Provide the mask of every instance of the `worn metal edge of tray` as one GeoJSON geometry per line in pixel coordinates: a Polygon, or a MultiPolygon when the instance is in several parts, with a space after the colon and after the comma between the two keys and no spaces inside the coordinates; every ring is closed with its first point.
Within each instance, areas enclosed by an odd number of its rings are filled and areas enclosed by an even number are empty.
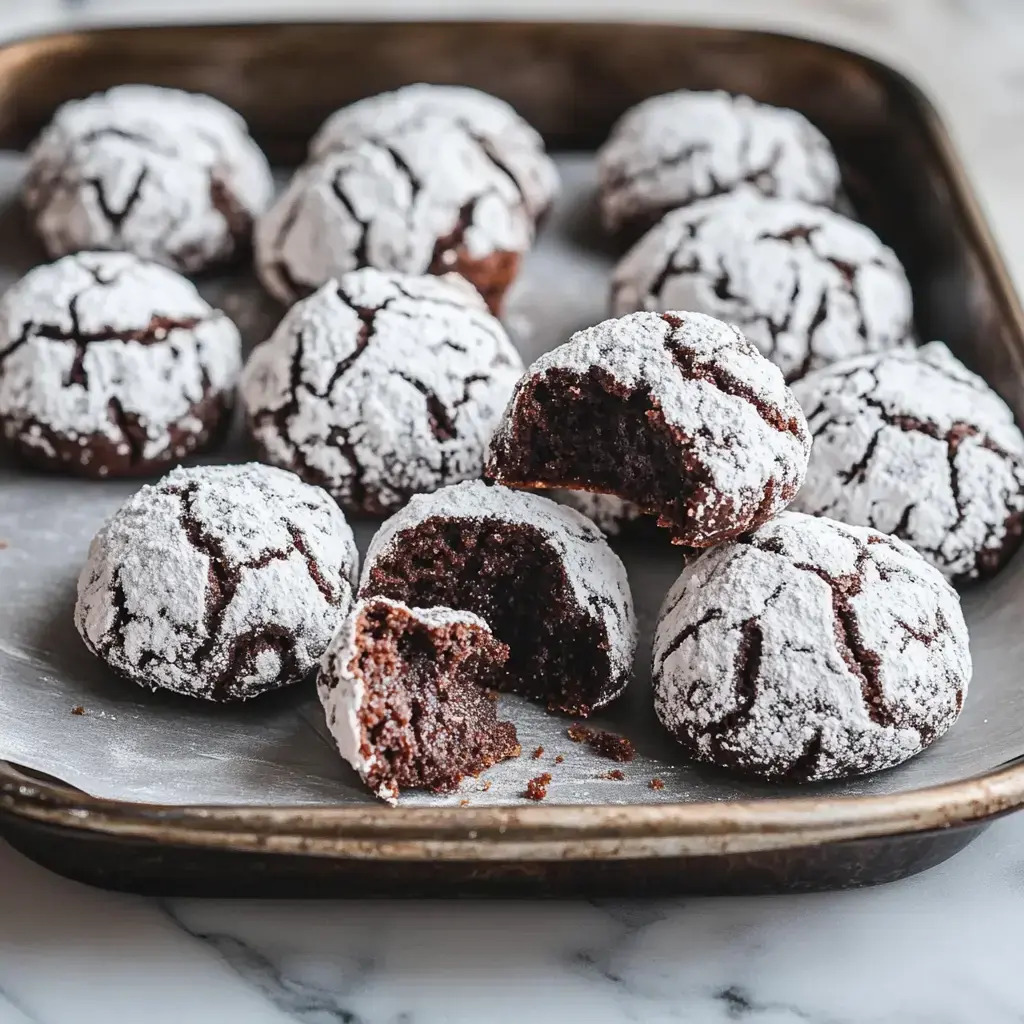
{"type": "MultiPolygon", "coordinates": [[[[857,797],[795,796],[749,801],[619,805],[452,808],[328,807],[166,806],[97,798],[65,786],[32,778],[0,760],[0,814],[85,833],[212,849],[364,860],[410,861],[609,860],[751,853],[917,833],[976,824],[1024,807],[1024,760],[969,779],[892,795],[857,797]]],[[[668,23],[663,29],[717,32],[803,42],[841,54],[897,84],[916,105],[949,187],[953,212],[961,218],[974,250],[1019,338],[1024,338],[1024,313],[1006,266],[942,120],[921,89],[894,68],[854,50],[798,34],[668,23]]],[[[9,39],[0,44],[0,55],[18,45],[154,28],[149,25],[119,25],[9,39]]],[[[262,22],[169,25],[176,29],[265,28],[262,22]]],[[[572,23],[544,20],[511,24],[568,28],[572,23]]],[[[587,27],[614,29],[615,23],[586,22],[587,27]]]]}

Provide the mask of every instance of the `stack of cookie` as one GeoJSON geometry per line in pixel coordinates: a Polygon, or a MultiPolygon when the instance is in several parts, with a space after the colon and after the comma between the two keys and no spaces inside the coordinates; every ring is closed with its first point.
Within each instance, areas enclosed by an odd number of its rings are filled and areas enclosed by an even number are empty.
{"type": "Polygon", "coordinates": [[[643,521],[681,547],[687,565],[663,604],[652,653],[656,713],[691,758],[752,775],[797,781],[844,777],[897,765],[942,736],[961,711],[971,672],[967,632],[953,585],[994,574],[1020,544],[1024,511],[1024,440],[1007,405],[938,342],[916,347],[910,286],[895,254],[851,217],[829,142],[800,114],[720,93],[675,93],[645,101],[622,117],[598,157],[604,227],[628,246],[610,284],[613,318],[581,331],[526,369],[497,315],[558,188],[539,134],[502,101],[466,88],[418,85],[358,102],[330,116],[310,143],[308,160],[274,203],[269,167],[238,115],[211,98],[135,85],[64,106],[33,148],[24,201],[54,263],[32,271],[0,300],[0,423],[12,449],[33,466],[102,478],[160,473],[224,437],[238,389],[262,464],[175,469],[130,499],[97,534],[80,580],[76,624],[90,649],[135,683],[217,701],[246,699],[301,680],[319,663],[318,691],[340,752],[379,796],[392,802],[408,786],[442,792],[519,750],[514,723],[500,720],[491,690],[513,691],[580,717],[616,699],[631,676],[638,633],[626,571],[604,535],[643,521]],[[243,368],[238,329],[183,277],[234,259],[252,245],[258,279],[289,309],[243,368]],[[386,516],[361,570],[347,515],[386,516]]]}

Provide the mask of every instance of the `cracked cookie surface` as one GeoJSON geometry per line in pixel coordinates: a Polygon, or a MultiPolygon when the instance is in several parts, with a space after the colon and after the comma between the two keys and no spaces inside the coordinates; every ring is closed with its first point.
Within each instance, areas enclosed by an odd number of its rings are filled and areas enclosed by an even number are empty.
{"type": "Polygon", "coordinates": [[[249,464],[174,470],[156,485],[146,486],[126,502],[95,536],[79,580],[74,622],[87,646],[120,674],[148,689],[163,689],[216,701],[244,700],[302,679],[320,658],[351,605],[358,559],[353,537],[344,515],[324,492],[277,468],[249,464]]]}
{"type": "Polygon", "coordinates": [[[615,269],[612,287],[612,310],[618,316],[635,310],[688,309],[703,312],[736,325],[791,381],[818,367],[868,352],[885,351],[909,342],[913,333],[911,289],[897,257],[870,229],[828,209],[795,200],[768,198],[747,190],[704,201],[669,213],[636,244],[615,269]]]}
{"type": "Polygon", "coordinates": [[[384,598],[358,600],[322,659],[317,685],[328,728],[342,756],[380,798],[394,804],[402,789],[414,788],[451,793],[466,775],[476,775],[501,760],[518,756],[521,750],[513,723],[498,720],[496,704],[486,692],[509,655],[507,646],[495,640],[486,622],[472,613],[445,608],[415,608],[384,598]]]}
{"type": "Polygon", "coordinates": [[[527,210],[535,221],[543,217],[550,207],[558,188],[558,177],[554,164],[546,154],[542,137],[509,104],[492,95],[467,87],[418,83],[358,101],[335,112],[323,124],[309,145],[310,158],[316,159],[365,139],[382,139],[402,134],[425,119],[447,119],[473,138],[496,167],[506,172],[516,184],[527,210]]]}
{"type": "Polygon", "coordinates": [[[1024,439],[1009,407],[982,379],[968,370],[940,341],[921,348],[853,359],[822,370],[793,385],[807,415],[814,442],[807,478],[794,503],[794,509],[880,530],[906,541],[950,580],[959,583],[994,575],[1020,546],[1024,524],[1024,439]]]}
{"type": "Polygon", "coordinates": [[[796,513],[785,513],[757,531],[706,553],[686,568],[665,599],[655,636],[652,667],[657,716],[693,759],[769,779],[807,781],[848,777],[889,768],[915,755],[946,732],[961,712],[971,674],[968,634],[957,595],[941,575],[903,542],[872,530],[796,513]]]}
{"type": "Polygon", "coordinates": [[[500,309],[504,293],[516,275],[521,257],[533,243],[534,225],[513,178],[491,160],[479,142],[451,120],[435,116],[422,119],[386,139],[366,139],[302,166],[278,199],[258,223],[254,236],[257,272],[266,289],[283,303],[293,302],[337,276],[364,266],[416,275],[458,272],[475,286],[494,313],[500,309]]]}
{"type": "Polygon", "coordinates": [[[538,358],[521,379],[492,441],[487,473],[505,485],[594,491],[618,496],[657,516],[678,544],[704,548],[753,529],[787,506],[803,481],[811,442],[803,412],[780,374],[736,328],[703,314],[684,312],[639,312],[580,331],[567,343],[538,358]]]}
{"type": "Polygon", "coordinates": [[[508,645],[511,653],[498,687],[531,696],[567,713],[584,715],[618,697],[630,678],[636,644],[636,621],[626,570],[597,527],[576,511],[539,496],[473,480],[415,497],[379,529],[367,552],[359,596],[383,596],[419,607],[449,607],[474,612],[487,622],[497,639],[508,645]]]}
{"type": "Polygon", "coordinates": [[[237,328],[223,313],[210,307],[187,280],[168,269],[124,253],[78,253],[31,271],[0,298],[0,425],[9,444],[26,461],[39,467],[94,477],[135,475],[164,470],[192,452],[208,447],[228,423],[241,363],[241,344],[237,328]]]}
{"type": "Polygon", "coordinates": [[[64,104],[31,148],[23,198],[38,233],[51,257],[88,249],[124,250],[189,274],[228,261],[248,246],[253,219],[263,211],[274,193],[271,172],[265,156],[250,137],[244,120],[228,107],[208,96],[142,85],[127,85],[64,104]]]}
{"type": "Polygon", "coordinates": [[[243,374],[242,393],[252,433],[267,459],[328,490],[346,510],[375,515],[393,512],[414,494],[482,475],[488,441],[523,366],[501,324],[487,312],[479,296],[460,278],[415,277],[367,269],[347,274],[291,308],[269,341],[255,349],[243,374]]]}
{"type": "Polygon", "coordinates": [[[665,212],[748,185],[766,195],[797,199],[829,207],[836,203],[841,177],[832,147],[818,129],[796,111],[761,104],[745,96],[732,96],[724,92],[692,92],[683,90],[649,98],[627,111],[614,126],[609,138],[597,155],[602,219],[607,230],[637,232],[653,225],[665,212]]]}

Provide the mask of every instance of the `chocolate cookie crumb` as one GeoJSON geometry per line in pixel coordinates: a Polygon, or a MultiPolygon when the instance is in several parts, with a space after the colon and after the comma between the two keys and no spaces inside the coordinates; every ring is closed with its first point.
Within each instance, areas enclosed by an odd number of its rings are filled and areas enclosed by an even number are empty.
{"type": "Polygon", "coordinates": [[[488,792],[491,788],[492,784],[492,780],[485,780],[482,786],[482,792],[488,792]]]}
{"type": "Polygon", "coordinates": [[[72,709],[71,714],[77,716],[82,716],[85,714],[85,710],[83,706],[79,705],[72,709]]]}
{"type": "Polygon", "coordinates": [[[619,769],[613,769],[603,774],[602,778],[615,781],[622,781],[625,779],[625,775],[623,771],[619,769]]]}
{"type": "Polygon", "coordinates": [[[649,788],[657,791],[665,789],[665,783],[661,778],[655,777],[650,780],[649,784],[649,788]]]}
{"type": "Polygon", "coordinates": [[[554,763],[559,764],[563,763],[565,759],[563,755],[559,754],[554,759],[554,763]]]}
{"type": "Polygon", "coordinates": [[[542,773],[542,774],[528,781],[526,789],[524,793],[524,797],[535,801],[541,801],[545,799],[547,795],[547,787],[553,779],[551,773],[542,773]]]}
{"type": "Polygon", "coordinates": [[[543,755],[544,751],[544,746],[538,746],[534,751],[532,755],[532,759],[539,759],[543,755]]]}
{"type": "Polygon", "coordinates": [[[619,762],[626,763],[631,762],[635,756],[635,748],[631,741],[626,738],[604,731],[596,731],[588,740],[589,745],[600,755],[619,762]]]}
{"type": "Polygon", "coordinates": [[[589,742],[594,733],[591,729],[579,723],[577,723],[567,728],[567,736],[572,742],[579,743],[589,742]]]}
{"type": "Polygon", "coordinates": [[[465,807],[470,805],[470,800],[468,799],[461,799],[459,805],[461,807],[465,807]]]}

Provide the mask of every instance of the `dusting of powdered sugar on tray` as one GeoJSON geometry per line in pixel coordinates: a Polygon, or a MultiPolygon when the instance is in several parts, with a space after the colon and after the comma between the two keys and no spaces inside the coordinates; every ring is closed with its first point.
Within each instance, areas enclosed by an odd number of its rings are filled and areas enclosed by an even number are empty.
{"type": "Polygon", "coordinates": [[[523,367],[519,356],[498,320],[489,314],[478,294],[459,277],[415,277],[367,269],[342,276],[291,308],[269,341],[257,348],[245,369],[242,392],[253,434],[271,460],[326,488],[346,508],[374,514],[392,512],[414,494],[482,474],[487,444],[523,367]]]}
{"type": "Polygon", "coordinates": [[[541,135],[506,102],[492,95],[468,87],[419,83],[369,97],[334,112],[321,126],[309,146],[310,158],[316,159],[365,139],[382,140],[401,135],[414,128],[424,119],[448,119],[476,141],[486,156],[513,179],[531,216],[536,220],[548,210],[558,189],[558,176],[554,164],[546,154],[541,135]]]}
{"type": "Polygon", "coordinates": [[[668,214],[619,263],[612,281],[612,311],[618,316],[635,310],[688,309],[706,313],[734,324],[792,380],[820,366],[868,352],[889,350],[908,341],[914,332],[911,289],[897,257],[869,228],[823,207],[796,200],[768,198],[750,189],[700,202],[668,214]]]}
{"type": "Polygon", "coordinates": [[[179,457],[208,426],[195,416],[195,405],[214,395],[230,405],[242,362],[239,331],[225,315],[209,307],[189,281],[170,270],[123,253],[80,253],[34,269],[0,298],[0,417],[8,435],[57,459],[54,440],[81,445],[80,460],[91,459],[90,438],[103,437],[127,453],[133,439],[126,434],[125,417],[130,417],[145,437],[139,460],[179,457]],[[171,452],[172,430],[182,450],[171,452]]]}
{"type": "Polygon", "coordinates": [[[745,538],[710,550],[685,569],[665,600],[654,642],[653,667],[656,713],[696,759],[764,776],[801,782],[877,771],[903,762],[942,735],[956,721],[972,674],[967,630],[956,594],[943,577],[906,544],[876,531],[794,513],[785,513],[745,538]]]}
{"type": "Polygon", "coordinates": [[[31,149],[23,199],[51,256],[87,249],[123,249],[189,273],[229,259],[247,244],[253,219],[265,209],[274,191],[268,160],[250,137],[244,120],[232,109],[208,96],[143,85],[126,85],[64,104],[31,149]]]}
{"type": "Polygon", "coordinates": [[[835,205],[840,184],[839,166],[827,140],[803,115],[793,110],[760,104],[746,96],[732,96],[726,93],[679,91],[649,98],[627,111],[618,121],[598,155],[602,216],[606,227],[615,232],[634,219],[653,223],[662,212],[729,191],[745,183],[768,195],[799,199],[826,206],[835,205]]]}
{"type": "Polygon", "coordinates": [[[1024,439],[1007,404],[978,376],[969,371],[940,341],[919,348],[854,359],[820,371],[795,384],[793,390],[804,407],[814,439],[807,478],[793,505],[795,509],[881,530],[904,539],[950,579],[960,582],[995,573],[1020,545],[1024,512],[1024,439]]]}
{"type": "Polygon", "coordinates": [[[173,470],[157,484],[142,488],[116,512],[95,537],[79,580],[75,623],[86,645],[120,673],[146,687],[216,700],[245,699],[302,679],[318,661],[350,607],[358,568],[354,538],[343,514],[326,493],[279,469],[255,464],[173,470]]]}
{"type": "MultiPolygon", "coordinates": [[[[376,560],[400,553],[403,533],[430,519],[488,521],[525,527],[534,530],[562,567],[580,613],[599,623],[606,638],[611,679],[621,679],[623,688],[630,676],[637,639],[636,617],[625,568],[600,531],[591,521],[575,510],[544,497],[478,481],[465,482],[412,498],[408,504],[384,523],[371,542],[364,563],[362,584],[365,588],[376,560]]],[[[622,688],[602,697],[602,704],[613,700],[622,688]]],[[[532,600],[535,595],[523,595],[524,600],[532,600]]]]}

